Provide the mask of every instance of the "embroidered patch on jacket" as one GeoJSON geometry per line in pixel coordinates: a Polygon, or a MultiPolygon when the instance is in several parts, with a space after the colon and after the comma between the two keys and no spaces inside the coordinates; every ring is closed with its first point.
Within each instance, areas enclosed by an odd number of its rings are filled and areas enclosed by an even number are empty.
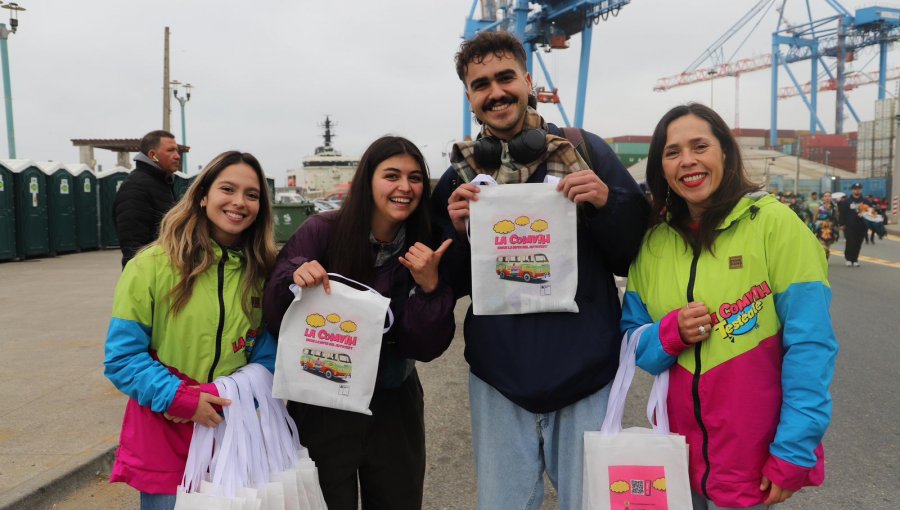
{"type": "Polygon", "coordinates": [[[740,256],[733,256],[729,257],[729,269],[742,269],[743,266],[742,261],[742,256],[738,255],[740,256]]]}

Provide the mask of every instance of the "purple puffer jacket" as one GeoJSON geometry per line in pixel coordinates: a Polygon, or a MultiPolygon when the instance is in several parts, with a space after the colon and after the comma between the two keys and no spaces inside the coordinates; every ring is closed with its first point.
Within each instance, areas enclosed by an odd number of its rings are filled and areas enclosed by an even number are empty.
{"type": "MultiPolygon", "coordinates": [[[[391,300],[390,308],[396,318],[393,327],[383,338],[376,384],[377,388],[397,388],[413,370],[414,360],[428,362],[440,356],[449,346],[455,331],[453,311],[455,300],[451,287],[442,281],[433,292],[427,294],[416,285],[408,269],[401,265],[396,256],[376,270],[372,288],[391,300]]],[[[294,296],[289,289],[294,271],[306,261],[316,260],[329,270],[325,257],[329,239],[332,233],[336,213],[329,212],[310,217],[289,240],[278,255],[275,268],[265,288],[263,308],[268,329],[274,336],[278,335],[282,319],[294,296]]]]}

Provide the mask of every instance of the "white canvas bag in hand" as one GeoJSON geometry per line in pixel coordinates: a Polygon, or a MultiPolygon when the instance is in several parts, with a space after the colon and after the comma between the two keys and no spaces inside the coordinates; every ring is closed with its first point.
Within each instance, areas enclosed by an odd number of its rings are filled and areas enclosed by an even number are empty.
{"type": "Polygon", "coordinates": [[[692,508],[688,471],[687,446],[683,436],[669,433],[666,400],[668,385],[668,371],[656,376],[646,412],[653,429],[639,428],[622,429],[625,401],[635,370],[636,349],[641,334],[649,325],[637,329],[630,337],[626,334],[623,338],[620,354],[620,365],[612,385],[606,415],[600,431],[584,432],[583,510],[608,510],[626,508],[630,510],[679,510],[692,508]]]}
{"type": "Polygon", "coordinates": [[[481,187],[478,200],[470,202],[470,232],[473,314],[479,315],[525,314],[547,312],[578,312],[575,296],[578,279],[577,254],[577,220],[576,205],[556,189],[556,182],[497,185],[488,175],[478,175],[472,184],[489,184],[481,187]]]}
{"type": "Polygon", "coordinates": [[[283,317],[278,340],[273,389],[273,397],[370,415],[369,405],[374,389],[384,328],[385,316],[389,315],[389,324],[394,321],[389,308],[390,300],[372,289],[340,275],[329,273],[330,277],[345,280],[369,289],[361,291],[333,279],[330,280],[331,294],[326,294],[322,285],[304,289],[291,285],[296,295],[283,317]]]}

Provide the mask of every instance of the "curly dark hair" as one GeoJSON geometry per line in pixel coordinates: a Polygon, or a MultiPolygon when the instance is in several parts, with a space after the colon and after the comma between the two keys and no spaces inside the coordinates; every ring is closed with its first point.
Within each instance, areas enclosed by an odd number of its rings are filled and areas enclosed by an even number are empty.
{"type": "Polygon", "coordinates": [[[463,42],[455,56],[456,71],[459,78],[464,84],[468,63],[482,63],[487,56],[492,55],[498,58],[505,56],[513,56],[525,71],[527,58],[525,50],[521,42],[511,33],[504,31],[484,31],[479,33],[473,38],[463,42]]]}

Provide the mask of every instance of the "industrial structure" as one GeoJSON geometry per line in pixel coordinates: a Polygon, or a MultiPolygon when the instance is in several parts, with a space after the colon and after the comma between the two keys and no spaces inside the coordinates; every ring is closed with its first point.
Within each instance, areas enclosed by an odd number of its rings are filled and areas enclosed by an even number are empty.
{"type": "Polygon", "coordinates": [[[287,170],[287,184],[289,188],[298,189],[306,198],[317,198],[347,191],[360,160],[356,158],[345,156],[333,147],[332,140],[335,136],[333,129],[336,125],[327,115],[324,122],[318,125],[324,129],[323,134],[324,144],[316,148],[314,154],[303,158],[303,169],[287,170]]]}

